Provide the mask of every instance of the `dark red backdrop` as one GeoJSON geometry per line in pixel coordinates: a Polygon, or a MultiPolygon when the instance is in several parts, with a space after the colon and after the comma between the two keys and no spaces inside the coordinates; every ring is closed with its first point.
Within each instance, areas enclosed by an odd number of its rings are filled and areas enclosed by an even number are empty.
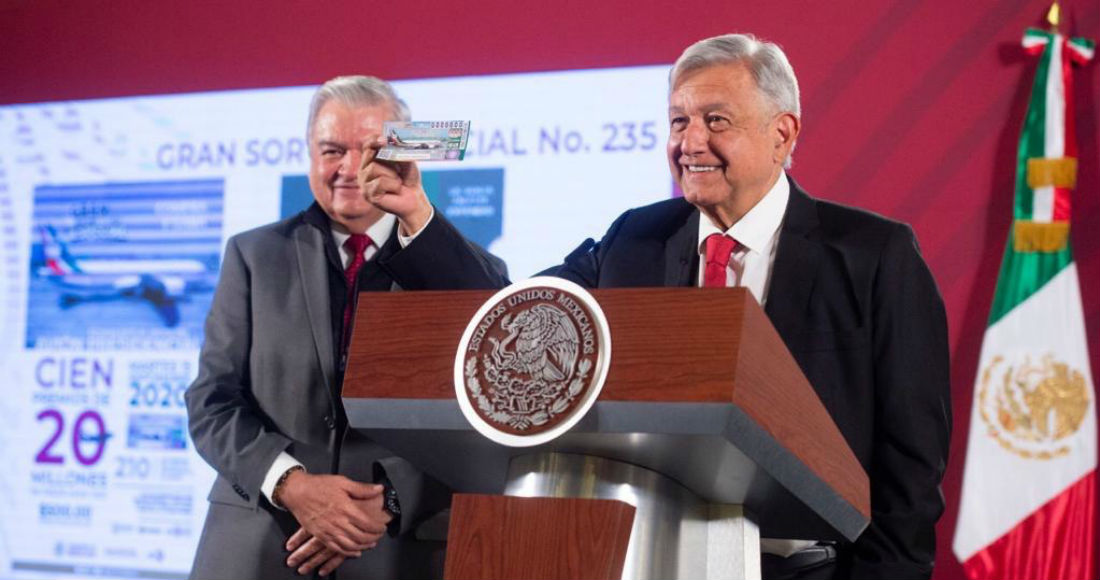
{"type": "MultiPolygon", "coordinates": [[[[737,0],[691,3],[593,1],[444,3],[331,0],[280,2],[150,2],[134,0],[0,0],[0,104],[147,94],[314,84],[337,74],[364,72],[394,79],[670,63],[690,41],[724,32],[749,31],[783,45],[801,80],[805,127],[793,174],[809,191],[912,223],[945,298],[950,318],[955,421],[951,461],[945,485],[949,508],[940,525],[937,578],[960,578],[963,572],[950,553],[977,357],[1010,219],[1015,148],[1036,64],[1018,48],[1024,28],[1043,23],[1047,0],[749,2],[737,0]]],[[[1097,119],[1100,65],[1094,63],[1078,71],[1075,85],[1081,160],[1073,211],[1073,241],[1080,271],[1094,372],[1100,371],[1100,190],[1097,119]]],[[[1100,37],[1100,1],[1072,0],[1063,4],[1071,34],[1100,37]]]]}

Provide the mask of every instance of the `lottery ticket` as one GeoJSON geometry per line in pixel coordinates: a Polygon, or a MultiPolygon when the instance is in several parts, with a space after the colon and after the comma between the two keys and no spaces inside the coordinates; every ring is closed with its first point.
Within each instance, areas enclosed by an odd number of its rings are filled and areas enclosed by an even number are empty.
{"type": "Polygon", "coordinates": [[[385,146],[379,150],[376,158],[380,160],[393,161],[433,161],[462,160],[465,155],[470,129],[470,121],[399,121],[384,123],[385,146]]]}

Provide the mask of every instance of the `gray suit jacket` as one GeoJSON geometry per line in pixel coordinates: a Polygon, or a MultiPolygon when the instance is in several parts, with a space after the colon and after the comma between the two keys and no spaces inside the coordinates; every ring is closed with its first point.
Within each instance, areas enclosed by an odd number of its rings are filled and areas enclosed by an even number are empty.
{"type": "MultiPolygon", "coordinates": [[[[192,578],[300,578],[286,564],[285,541],[299,526],[290,513],[274,508],[259,491],[264,476],[279,452],[288,451],[312,473],[339,473],[359,481],[373,481],[380,466],[399,493],[403,512],[399,535],[382,539],[377,548],[340,566],[339,577],[429,577],[441,570],[441,544],[415,541],[410,532],[421,518],[446,506],[450,494],[411,465],[356,432],[340,428],[343,416],[336,361],[324,236],[330,234],[305,219],[305,212],[289,219],[234,236],[229,240],[217,289],[206,324],[198,377],[186,393],[191,433],[197,450],[219,474],[209,495],[210,507],[192,570],[192,578]]],[[[451,289],[500,287],[504,279],[487,253],[465,240],[439,212],[413,243],[401,250],[388,243],[376,259],[396,289],[451,289]]]]}

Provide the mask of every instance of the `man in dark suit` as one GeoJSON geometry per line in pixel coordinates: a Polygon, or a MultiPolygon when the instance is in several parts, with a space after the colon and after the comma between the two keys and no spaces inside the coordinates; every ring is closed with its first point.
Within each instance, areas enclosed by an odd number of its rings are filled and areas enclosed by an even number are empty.
{"type": "MultiPolygon", "coordinates": [[[[409,120],[408,109],[386,82],[370,77],[341,77],[324,84],[314,96],[309,115],[310,186],[316,201],[309,209],[289,219],[234,236],[228,243],[218,286],[207,322],[198,376],[185,395],[195,449],[219,472],[209,496],[210,506],[191,574],[193,578],[293,578],[318,572],[323,576],[337,570],[345,577],[424,578],[441,573],[440,544],[415,540],[416,525],[450,503],[445,488],[349,427],[340,397],[345,353],[357,291],[434,288],[445,289],[498,287],[504,282],[503,265],[466,240],[428,203],[416,164],[375,162],[384,120],[409,120]]],[[[387,340],[384,332],[370,340],[387,340]]]]}
{"type": "Polygon", "coordinates": [[[760,302],[870,477],[872,518],[869,527],[854,544],[820,546],[812,542],[762,539],[764,578],[929,578],[934,560],[934,526],[944,507],[939,487],[945,469],[950,429],[948,354],[945,310],[934,281],[921,257],[910,227],[875,214],[812,198],[784,173],[801,128],[798,89],[793,70],[779,47],[746,35],[729,35],[703,40],[685,50],[670,74],[668,160],[684,197],[630,210],[616,220],[598,244],[586,243],[550,272],[588,287],[699,286],[746,286],[760,302]]]}

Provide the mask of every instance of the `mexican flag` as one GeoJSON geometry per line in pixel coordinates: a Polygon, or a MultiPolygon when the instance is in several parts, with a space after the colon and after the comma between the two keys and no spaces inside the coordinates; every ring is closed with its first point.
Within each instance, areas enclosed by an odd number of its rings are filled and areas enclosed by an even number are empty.
{"type": "Polygon", "coordinates": [[[1097,454],[1095,394],[1089,363],[1078,276],[1069,239],[1070,193],[1075,186],[1078,160],[1073,116],[1072,65],[1083,64],[1093,57],[1093,42],[1030,28],[1022,40],[1027,52],[1040,57],[1017,155],[1014,217],[983,342],[975,384],[960,509],[952,548],[970,579],[997,578],[1092,578],[1096,575],[1093,554],[1097,454]]]}

